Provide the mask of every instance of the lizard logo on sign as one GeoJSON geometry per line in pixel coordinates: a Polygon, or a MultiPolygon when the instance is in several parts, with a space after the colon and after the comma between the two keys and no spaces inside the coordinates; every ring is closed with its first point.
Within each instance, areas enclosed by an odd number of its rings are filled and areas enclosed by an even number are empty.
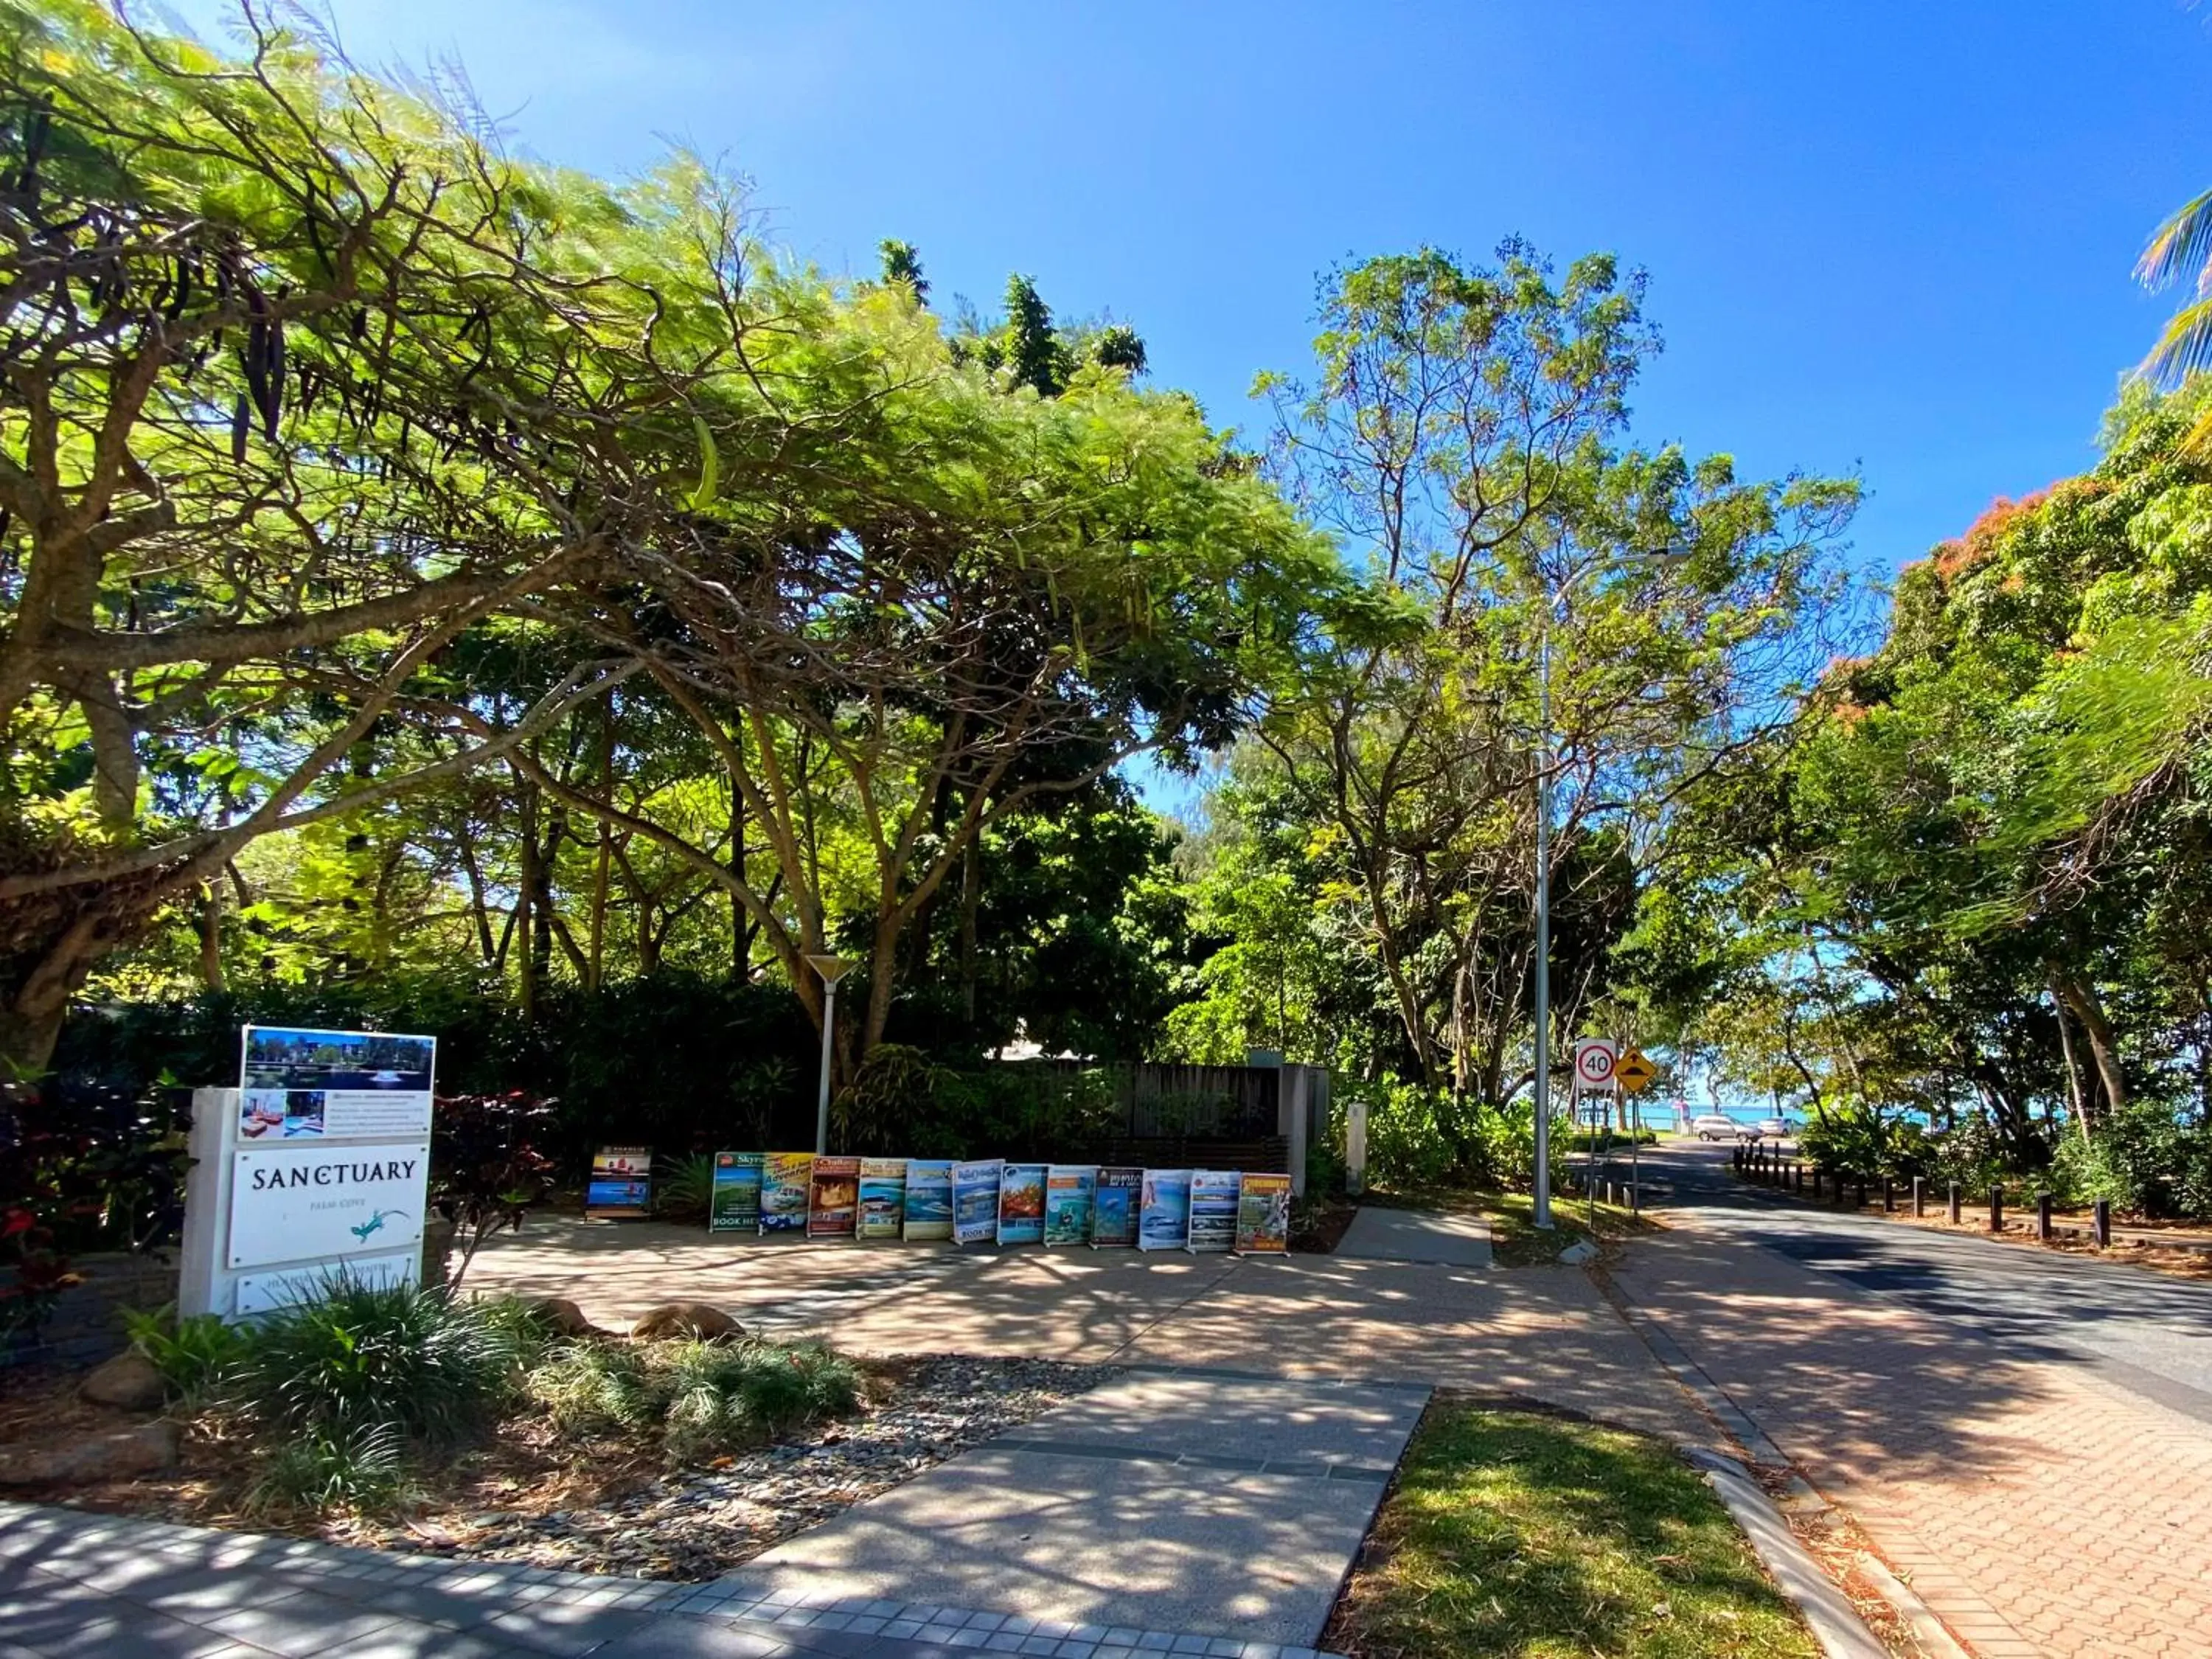
{"type": "Polygon", "coordinates": [[[1613,1074],[1617,1082],[1631,1095],[1639,1093],[1657,1074],[1657,1067],[1639,1049],[1631,1048],[1614,1066],[1613,1074]]]}

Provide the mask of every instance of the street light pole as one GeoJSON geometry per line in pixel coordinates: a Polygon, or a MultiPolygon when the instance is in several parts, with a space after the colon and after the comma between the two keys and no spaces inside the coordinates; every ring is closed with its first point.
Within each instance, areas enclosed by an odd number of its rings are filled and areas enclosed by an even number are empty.
{"type": "Polygon", "coordinates": [[[833,955],[808,955],[805,959],[823,980],[825,990],[822,1024],[822,1044],[817,1097],[817,1154],[827,1154],[836,994],[838,983],[854,964],[848,961],[833,955]]]}
{"type": "Polygon", "coordinates": [[[1549,640],[1552,600],[1547,597],[1539,629],[1538,674],[1540,704],[1538,793],[1535,841],[1536,872],[1534,918],[1536,938],[1534,1003],[1534,1225],[1545,1231],[1553,1228],[1549,1168],[1550,1133],[1549,975],[1549,890],[1550,872],[1549,823],[1552,809],[1549,677],[1549,640]]]}

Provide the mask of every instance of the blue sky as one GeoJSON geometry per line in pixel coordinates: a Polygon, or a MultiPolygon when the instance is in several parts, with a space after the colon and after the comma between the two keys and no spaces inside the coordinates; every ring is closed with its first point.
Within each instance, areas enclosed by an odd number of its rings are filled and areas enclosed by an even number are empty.
{"type": "MultiPolygon", "coordinates": [[[[1028,270],[1064,315],[1109,310],[1145,334],[1157,378],[1194,391],[1219,422],[1249,422],[1252,374],[1304,365],[1315,273],[1333,260],[1433,242],[1477,255],[1515,231],[1561,258],[1602,247],[1646,270],[1668,345],[1636,398],[1639,436],[1734,453],[1747,472],[1860,470],[1871,493],[1854,538],[1863,564],[1885,573],[1961,528],[1996,495],[2028,491],[2090,463],[2099,416],[2167,308],[2130,283],[2131,261],[2160,216],[2212,180],[2212,11],[2179,0],[1863,0],[1825,7],[1758,0],[1497,0],[1451,4],[723,4],[667,0],[332,0],[349,50],[372,64],[456,56],[520,146],[554,161],[612,173],[641,167],[675,138],[744,171],[779,241],[832,269],[871,271],[882,236],[916,241],[941,301],[963,293],[989,309],[1011,270],[1028,270]]],[[[220,0],[188,0],[182,13],[204,27],[220,0]]]]}

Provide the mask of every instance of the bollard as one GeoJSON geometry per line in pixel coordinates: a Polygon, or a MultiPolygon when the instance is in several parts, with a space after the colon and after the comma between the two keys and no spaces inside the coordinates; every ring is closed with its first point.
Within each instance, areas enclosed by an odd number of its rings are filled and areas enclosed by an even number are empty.
{"type": "Polygon", "coordinates": [[[1893,1212],[1895,1209],[1893,1183],[1891,1176],[1886,1176],[1881,1180],[1882,1206],[1885,1212],[1893,1212]]]}
{"type": "Polygon", "coordinates": [[[1794,1189],[1800,1195],[1803,1194],[1805,1184],[1805,1170],[1802,1163],[1793,1163],[1794,1189]]]}
{"type": "Polygon", "coordinates": [[[1833,1182],[1833,1203],[1840,1208],[1845,1204],[1847,1195],[1844,1173],[1838,1170],[1833,1182]]]}
{"type": "Polygon", "coordinates": [[[2052,1194],[2047,1191],[2039,1191],[2036,1195],[2036,1235],[2039,1241],[2049,1243],[2053,1236],[2051,1216],[2052,1194]]]}
{"type": "Polygon", "coordinates": [[[2100,1199],[2094,1202],[2093,1212],[2093,1235],[2094,1243],[2099,1249],[2108,1248],[2111,1243],[2110,1201],[2100,1199]]]}
{"type": "Polygon", "coordinates": [[[1812,1170],[1812,1195],[1816,1201],[1820,1199],[1822,1194],[1824,1175],[1821,1167],[1816,1164],[1812,1170]]]}
{"type": "Polygon", "coordinates": [[[1962,1200],[1960,1184],[1955,1181],[1949,1183],[1948,1194],[1948,1221],[1954,1225],[1960,1224],[1962,1218],[1962,1200]]]}
{"type": "Polygon", "coordinates": [[[1854,1207],[1863,1209],[1866,1206],[1867,1198],[1867,1181],[1863,1174],[1854,1177],[1854,1207]]]}
{"type": "Polygon", "coordinates": [[[1920,1176],[1917,1176],[1912,1178],[1912,1212],[1916,1218],[1924,1217],[1925,1210],[1924,1180],[1920,1176]]]}
{"type": "Polygon", "coordinates": [[[2003,1225],[2002,1206],[2004,1201],[2002,1186],[1993,1186],[1990,1191],[1989,1211],[1989,1230],[1992,1232],[2002,1232],[2003,1225]]]}

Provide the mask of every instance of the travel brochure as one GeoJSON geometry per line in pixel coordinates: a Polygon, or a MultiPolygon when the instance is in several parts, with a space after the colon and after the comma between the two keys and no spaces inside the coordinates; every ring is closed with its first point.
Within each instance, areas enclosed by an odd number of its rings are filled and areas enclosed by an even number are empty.
{"type": "Polygon", "coordinates": [[[815,1155],[810,1153],[765,1154],[761,1205],[760,1231],[763,1235],[805,1232],[809,1206],[810,1170],[815,1155]]]}
{"type": "Polygon", "coordinates": [[[902,1237],[910,1242],[950,1241],[953,1234],[951,1161],[911,1159],[907,1161],[902,1237]]]}
{"type": "Polygon", "coordinates": [[[585,1212],[587,1217],[615,1219],[641,1218],[649,1213],[651,1148],[607,1146],[595,1153],[586,1193],[585,1212]]]}
{"type": "Polygon", "coordinates": [[[1235,1240],[1239,1206],[1239,1176],[1237,1172],[1193,1171],[1189,1190],[1188,1249],[1194,1253],[1224,1253],[1231,1251],[1235,1240]]]}
{"type": "Polygon", "coordinates": [[[1141,1168],[1113,1166],[1100,1169],[1093,1196],[1092,1229],[1090,1242],[1093,1248],[1134,1248],[1138,1239],[1139,1206],[1145,1171],[1141,1168]]]}
{"type": "MultiPolygon", "coordinates": [[[[1186,1250],[1194,1253],[1281,1254],[1288,1249],[1291,1180],[1285,1173],[1147,1170],[1133,1167],[848,1157],[724,1152],[715,1154],[708,1230],[716,1233],[800,1234],[811,1240],[908,1241],[1186,1250]]],[[[592,1213],[641,1213],[650,1158],[646,1148],[608,1148],[594,1162],[594,1191],[611,1201],[592,1213]],[[617,1184],[635,1182],[636,1197],[616,1191],[617,1184]]]]}
{"type": "Polygon", "coordinates": [[[860,1163],[858,1237],[865,1240],[897,1239],[901,1235],[908,1161],[903,1158],[862,1158],[860,1163]]]}
{"type": "Polygon", "coordinates": [[[809,1239],[853,1238],[856,1232],[860,1165],[859,1158],[817,1155],[812,1158],[810,1170],[809,1205],[804,1231],[809,1239]]]}
{"type": "Polygon", "coordinates": [[[997,1242],[1001,1244],[1040,1243],[1043,1241],[1046,1178],[1048,1167],[1043,1164],[1005,1164],[1000,1183],[997,1242]]]}
{"type": "Polygon", "coordinates": [[[242,1142],[268,1143],[308,1137],[420,1137],[431,1128],[436,1039],[428,1036],[246,1025],[241,1037],[240,1137],[242,1142]]]}
{"type": "Polygon", "coordinates": [[[1054,1165],[1049,1166],[1047,1176],[1042,1243],[1048,1246],[1086,1243],[1089,1240],[1098,1170],[1096,1166],[1054,1165]]]}
{"type": "Polygon", "coordinates": [[[1241,1254],[1279,1254],[1288,1250],[1291,1192],[1291,1182],[1288,1174],[1254,1172],[1242,1176],[1237,1214],[1235,1249],[1241,1254]]]}
{"type": "Polygon", "coordinates": [[[1188,1241],[1191,1170],[1146,1170],[1144,1174],[1139,1207],[1137,1247],[1141,1250],[1187,1249],[1188,1241]]]}
{"type": "Polygon", "coordinates": [[[761,1153],[720,1152],[715,1155],[708,1223],[710,1232],[758,1233],[760,1226],[762,1188],[764,1158],[761,1153]]]}

